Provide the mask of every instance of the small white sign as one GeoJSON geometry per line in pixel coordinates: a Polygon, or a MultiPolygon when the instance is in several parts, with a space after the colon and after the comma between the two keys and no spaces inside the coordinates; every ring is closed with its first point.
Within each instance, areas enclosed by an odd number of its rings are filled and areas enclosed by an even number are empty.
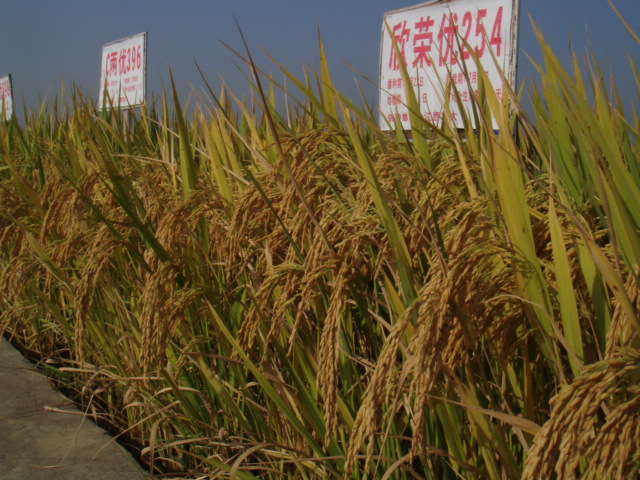
{"type": "Polygon", "coordinates": [[[5,120],[10,120],[13,114],[13,97],[12,88],[11,75],[7,75],[0,78],[0,112],[4,111],[5,120]]]}
{"type": "Polygon", "coordinates": [[[146,87],[146,45],[147,33],[144,32],[136,35],[109,43],[104,45],[102,51],[102,66],[99,97],[99,105],[101,109],[104,107],[127,108],[145,103],[146,87]]]}
{"type": "Polygon", "coordinates": [[[453,90],[446,92],[445,88],[448,83],[454,85],[463,104],[469,113],[472,100],[477,94],[480,73],[471,53],[475,51],[481,66],[499,98],[502,94],[502,78],[499,70],[503,71],[511,86],[515,87],[517,56],[517,35],[519,0],[438,0],[386,13],[384,17],[380,55],[380,126],[386,130],[395,128],[394,124],[399,120],[405,130],[411,129],[404,83],[400,68],[401,60],[406,65],[422,114],[429,122],[440,123],[444,115],[444,106],[447,101],[457,127],[463,127],[460,113],[453,90]],[[402,59],[398,58],[392,38],[396,41],[402,59]]]}

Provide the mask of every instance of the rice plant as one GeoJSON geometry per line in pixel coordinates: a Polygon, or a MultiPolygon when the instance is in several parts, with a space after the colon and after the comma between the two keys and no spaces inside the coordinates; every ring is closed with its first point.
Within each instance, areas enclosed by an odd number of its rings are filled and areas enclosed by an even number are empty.
{"type": "Polygon", "coordinates": [[[500,99],[487,87],[473,105],[477,128],[456,129],[449,115],[440,126],[412,115],[414,135],[427,131],[430,138],[409,140],[379,130],[369,107],[358,108],[334,88],[321,42],[319,71],[305,70],[301,79],[275,62],[286,82],[280,83],[257,69],[249,53],[240,56],[253,79],[253,94],[245,102],[225,87],[186,113],[173,88],[141,110],[127,128],[117,111],[99,111],[75,88],[69,100],[44,105],[21,125],[15,119],[0,126],[0,330],[39,360],[41,367],[139,453],[139,459],[159,478],[447,478],[628,477],[638,473],[639,296],[638,291],[639,219],[634,203],[640,196],[639,123],[623,113],[620,98],[610,97],[594,58],[585,74],[576,61],[568,73],[539,35],[545,58],[532,94],[533,115],[526,115],[516,94],[505,85],[500,99]],[[286,112],[276,109],[276,95],[287,95],[286,112]],[[295,99],[284,85],[293,84],[303,96],[295,99]],[[494,115],[501,131],[495,135],[489,117],[494,115]]]}

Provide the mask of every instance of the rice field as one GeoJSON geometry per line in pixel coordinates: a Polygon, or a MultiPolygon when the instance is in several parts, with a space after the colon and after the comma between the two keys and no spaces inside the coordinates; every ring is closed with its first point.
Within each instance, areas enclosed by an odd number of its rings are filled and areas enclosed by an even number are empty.
{"type": "Polygon", "coordinates": [[[380,131],[372,109],[355,105],[335,90],[321,44],[318,71],[306,70],[301,78],[282,68],[281,76],[302,93],[297,98],[244,57],[254,81],[251,99],[241,100],[226,86],[186,113],[173,87],[125,124],[117,111],[97,111],[93,101],[75,89],[68,101],[54,101],[0,127],[0,331],[39,361],[39,367],[130,447],[157,478],[321,479],[630,478],[640,473],[640,296],[638,286],[640,247],[640,126],[636,113],[623,112],[624,101],[604,79],[596,61],[566,71],[540,35],[544,60],[531,93],[532,113],[525,112],[519,97],[504,84],[502,99],[483,85],[465,130],[455,129],[449,113],[438,126],[412,114],[412,136],[380,131]],[[285,109],[275,107],[280,96],[287,97],[285,109]]]}

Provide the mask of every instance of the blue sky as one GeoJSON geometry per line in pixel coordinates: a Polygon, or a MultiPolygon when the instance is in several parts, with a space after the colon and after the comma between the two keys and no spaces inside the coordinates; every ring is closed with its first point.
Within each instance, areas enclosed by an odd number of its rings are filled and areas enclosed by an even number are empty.
{"type": "MultiPolygon", "coordinates": [[[[238,50],[242,46],[234,18],[239,23],[260,66],[275,73],[277,69],[260,51],[258,45],[293,72],[301,73],[303,65],[318,65],[317,32],[321,32],[336,87],[347,96],[357,99],[356,75],[347,63],[361,74],[376,81],[383,12],[420,3],[401,0],[306,1],[302,0],[243,0],[225,1],[203,0],[115,0],[103,1],[71,0],[0,0],[0,75],[12,73],[15,99],[19,109],[24,97],[28,107],[35,108],[39,97],[52,98],[59,93],[62,80],[68,85],[74,84],[96,99],[99,87],[102,44],[143,31],[148,31],[148,91],[158,93],[167,83],[171,66],[182,100],[204,87],[195,65],[196,60],[211,84],[218,89],[221,76],[238,96],[248,91],[247,84],[221,40],[238,50]]],[[[568,61],[571,46],[581,58],[586,53],[589,43],[605,71],[612,73],[627,104],[639,102],[628,60],[630,54],[640,68],[640,47],[625,30],[606,0],[521,0],[519,80],[526,81],[535,77],[530,62],[522,53],[526,52],[535,59],[540,59],[539,50],[530,24],[529,15],[542,30],[546,38],[563,61],[568,61]]],[[[640,0],[613,0],[631,27],[640,35],[640,0]]],[[[375,87],[364,80],[357,79],[370,104],[377,101],[375,87]]]]}

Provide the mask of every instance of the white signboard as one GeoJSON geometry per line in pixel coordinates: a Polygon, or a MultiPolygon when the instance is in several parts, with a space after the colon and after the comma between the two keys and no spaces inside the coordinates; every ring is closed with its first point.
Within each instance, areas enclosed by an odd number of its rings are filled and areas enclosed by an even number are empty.
{"type": "Polygon", "coordinates": [[[147,34],[144,32],[139,34],[104,45],[102,51],[102,66],[99,99],[100,108],[113,106],[114,107],[126,108],[144,103],[146,86],[146,42],[147,34]]]}
{"type": "Polygon", "coordinates": [[[401,60],[406,65],[422,114],[429,122],[440,123],[443,118],[445,102],[448,102],[456,125],[462,127],[461,118],[453,90],[445,92],[447,83],[453,84],[457,90],[463,105],[469,109],[473,98],[478,92],[479,72],[471,52],[475,52],[497,95],[502,96],[501,69],[514,88],[517,59],[517,33],[519,0],[438,0],[386,13],[383,21],[380,61],[380,124],[383,129],[392,129],[398,120],[406,130],[411,129],[404,84],[400,68],[401,60]],[[398,58],[392,37],[394,37],[402,58],[398,58]],[[468,73],[468,79],[464,76],[464,67],[468,73]],[[491,52],[497,61],[497,67],[491,52]]]}
{"type": "Polygon", "coordinates": [[[9,121],[13,113],[13,97],[12,88],[11,75],[7,75],[0,78],[0,112],[4,111],[5,120],[9,121]]]}

